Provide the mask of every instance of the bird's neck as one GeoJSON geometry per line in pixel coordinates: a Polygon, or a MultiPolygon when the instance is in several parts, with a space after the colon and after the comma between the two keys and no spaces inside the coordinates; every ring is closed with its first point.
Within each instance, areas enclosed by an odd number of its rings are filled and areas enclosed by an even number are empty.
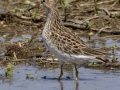
{"type": "Polygon", "coordinates": [[[54,30],[54,28],[58,28],[55,30],[59,30],[59,27],[60,29],[63,25],[60,19],[60,17],[58,9],[55,7],[51,9],[47,9],[47,18],[46,23],[44,29],[47,30],[54,30]]]}

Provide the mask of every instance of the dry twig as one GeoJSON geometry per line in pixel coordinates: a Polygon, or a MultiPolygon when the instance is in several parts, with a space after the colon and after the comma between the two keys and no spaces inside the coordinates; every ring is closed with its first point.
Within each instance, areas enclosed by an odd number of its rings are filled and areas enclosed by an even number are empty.
{"type": "Polygon", "coordinates": [[[99,34],[104,30],[107,28],[111,28],[107,26],[102,28],[95,34],[95,37],[99,34]]]}
{"type": "MultiPolygon", "coordinates": [[[[108,0],[110,1],[106,1],[98,2],[97,5],[101,5],[111,3],[112,3],[116,0],[108,0]]],[[[95,4],[90,4],[92,3],[88,4],[81,4],[79,5],[83,7],[86,6],[93,6],[95,4]]]]}

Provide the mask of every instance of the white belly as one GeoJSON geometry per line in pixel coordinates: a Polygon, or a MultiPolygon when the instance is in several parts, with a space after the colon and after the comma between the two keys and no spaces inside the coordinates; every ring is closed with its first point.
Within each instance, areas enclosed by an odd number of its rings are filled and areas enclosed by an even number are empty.
{"type": "Polygon", "coordinates": [[[55,55],[56,58],[58,58],[59,62],[64,62],[75,63],[82,64],[88,61],[88,60],[92,60],[96,57],[93,56],[81,55],[70,55],[66,53],[62,52],[58,50],[53,46],[47,42],[46,43],[46,39],[45,41],[43,37],[43,41],[46,47],[51,53],[55,55]]]}

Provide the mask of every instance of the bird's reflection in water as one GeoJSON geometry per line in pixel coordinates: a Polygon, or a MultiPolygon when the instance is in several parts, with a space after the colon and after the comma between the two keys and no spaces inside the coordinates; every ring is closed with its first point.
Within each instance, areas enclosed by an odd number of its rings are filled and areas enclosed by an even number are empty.
{"type": "Polygon", "coordinates": [[[76,82],[76,89],[74,90],[79,90],[79,84],[77,80],[76,82]]]}
{"type": "MultiPolygon", "coordinates": [[[[64,88],[64,83],[60,81],[58,81],[60,84],[60,90],[64,90],[65,86],[64,88]]],[[[79,85],[78,81],[75,81],[75,85],[76,85],[74,90],[79,90],[79,85]]]]}
{"type": "Polygon", "coordinates": [[[60,81],[59,80],[60,86],[61,89],[59,90],[64,90],[63,83],[60,81]]]}

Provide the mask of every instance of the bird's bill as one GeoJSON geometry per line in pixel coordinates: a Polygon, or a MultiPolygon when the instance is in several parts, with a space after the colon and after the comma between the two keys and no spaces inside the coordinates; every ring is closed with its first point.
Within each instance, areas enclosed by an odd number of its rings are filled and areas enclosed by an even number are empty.
{"type": "Polygon", "coordinates": [[[29,11],[36,8],[40,8],[40,3],[38,2],[37,1],[35,5],[28,8],[28,12],[29,11]]]}

